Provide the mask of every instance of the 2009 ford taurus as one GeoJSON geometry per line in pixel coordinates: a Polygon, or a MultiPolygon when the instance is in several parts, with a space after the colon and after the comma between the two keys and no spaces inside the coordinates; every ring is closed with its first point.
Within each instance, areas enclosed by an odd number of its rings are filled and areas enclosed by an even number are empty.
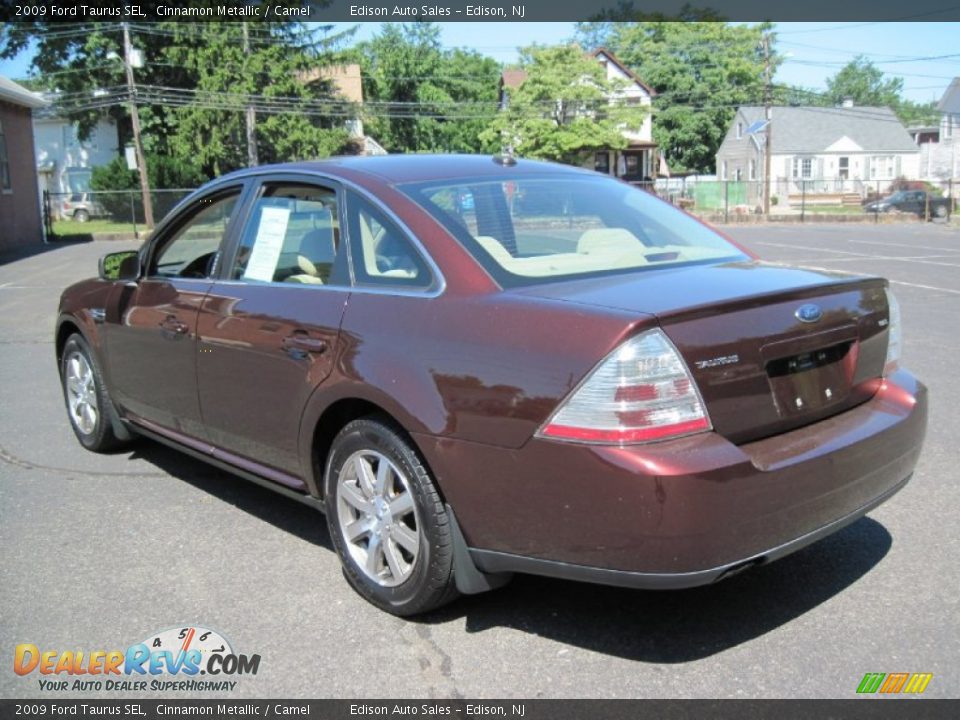
{"type": "Polygon", "coordinates": [[[225,176],[195,192],[162,222],[139,253],[112,253],[101,262],[100,277],[67,288],[62,297],[55,342],[69,418],[82,445],[97,452],[144,434],[322,509],[349,582],[367,600],[398,616],[428,611],[458,595],[495,588],[516,571],[647,589],[701,585],[782,556],[851,523],[900,489],[912,474],[926,431],[926,389],[900,365],[901,317],[885,281],[765,264],[706,226],[647,193],[589,171],[511,158],[392,156],[261,167],[225,176]]]}

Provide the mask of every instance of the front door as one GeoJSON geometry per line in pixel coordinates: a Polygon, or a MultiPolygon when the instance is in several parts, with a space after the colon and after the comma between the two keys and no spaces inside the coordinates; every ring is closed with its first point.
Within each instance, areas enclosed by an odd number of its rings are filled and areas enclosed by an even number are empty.
{"type": "Polygon", "coordinates": [[[300,420],[310,394],[330,374],[337,349],[339,328],[349,294],[349,271],[345,252],[341,252],[339,205],[336,189],[306,182],[265,182],[260,189],[234,252],[200,308],[197,366],[201,410],[211,443],[233,463],[239,456],[258,464],[257,472],[294,487],[302,487],[298,447],[300,420]]]}
{"type": "Polygon", "coordinates": [[[149,249],[144,277],[135,283],[117,284],[109,303],[104,325],[112,393],[125,415],[149,425],[198,439],[203,437],[196,382],[196,352],[197,320],[202,301],[211,285],[211,273],[236,207],[241,188],[236,188],[214,196],[201,199],[184,212],[184,219],[156,238],[149,249]]]}

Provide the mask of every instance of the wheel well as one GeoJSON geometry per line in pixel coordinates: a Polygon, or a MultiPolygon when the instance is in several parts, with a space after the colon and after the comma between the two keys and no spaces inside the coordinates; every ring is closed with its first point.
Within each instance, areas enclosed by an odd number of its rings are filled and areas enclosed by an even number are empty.
{"type": "Polygon", "coordinates": [[[63,349],[68,338],[74,334],[81,334],[77,325],[70,321],[64,321],[58,329],[55,344],[56,354],[58,366],[63,354],[63,349]]]}
{"type": "Polygon", "coordinates": [[[317,480],[318,488],[322,497],[324,490],[324,473],[327,459],[333,440],[343,427],[354,420],[369,416],[379,416],[389,422],[410,444],[418,454],[425,467],[429,468],[418,446],[400,422],[383,408],[372,402],[356,398],[340,399],[326,409],[320,418],[314,431],[312,447],[314,476],[317,480]]]}

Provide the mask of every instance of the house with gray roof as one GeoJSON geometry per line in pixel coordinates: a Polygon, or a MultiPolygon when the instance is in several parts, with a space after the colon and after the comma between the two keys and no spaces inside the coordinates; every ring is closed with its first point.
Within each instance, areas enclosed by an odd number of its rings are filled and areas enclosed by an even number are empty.
{"type": "MultiPolygon", "coordinates": [[[[771,108],[771,193],[782,206],[803,195],[820,196],[820,201],[857,202],[870,191],[885,191],[891,181],[899,177],[918,178],[919,149],[893,111],[885,107],[861,107],[847,104],[842,107],[788,106],[771,108]]],[[[768,127],[763,106],[741,106],[737,111],[716,156],[716,169],[719,180],[743,181],[747,183],[747,203],[758,204],[763,198],[765,134],[768,127]]]]}

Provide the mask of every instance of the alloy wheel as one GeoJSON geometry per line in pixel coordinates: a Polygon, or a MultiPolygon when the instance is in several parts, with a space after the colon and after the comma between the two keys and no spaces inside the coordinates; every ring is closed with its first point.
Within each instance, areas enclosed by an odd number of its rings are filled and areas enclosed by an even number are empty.
{"type": "Polygon", "coordinates": [[[420,554],[420,540],[419,521],[410,482],[401,470],[386,455],[373,450],[365,449],[353,453],[343,464],[337,483],[337,517],[340,534],[354,562],[370,580],[383,587],[396,587],[408,579],[413,572],[420,554]]]}
{"type": "Polygon", "coordinates": [[[99,406],[97,396],[96,383],[92,367],[86,357],[81,352],[74,352],[68,358],[65,364],[65,381],[69,411],[72,422],[83,434],[88,435],[92,434],[96,427],[99,416],[99,406]]]}

